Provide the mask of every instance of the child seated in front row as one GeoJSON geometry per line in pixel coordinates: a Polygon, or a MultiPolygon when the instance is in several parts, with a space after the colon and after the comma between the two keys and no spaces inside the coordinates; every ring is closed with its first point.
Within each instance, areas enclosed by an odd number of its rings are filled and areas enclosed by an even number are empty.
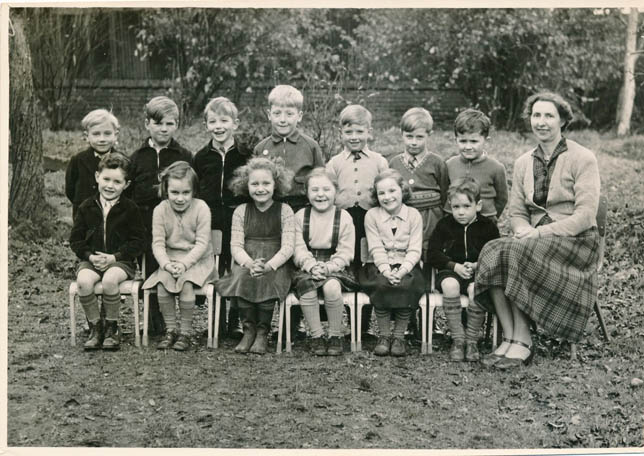
{"type": "Polygon", "coordinates": [[[210,209],[204,201],[195,197],[198,184],[197,175],[186,161],[176,161],[161,172],[160,196],[164,200],[154,209],[152,224],[152,250],[159,267],[144,283],[143,289],[157,288],[158,303],[166,325],[166,336],[157,344],[157,349],[165,349],[172,348],[177,351],[185,351],[191,347],[192,321],[195,308],[195,287],[199,288],[214,280],[215,274],[214,256],[211,244],[211,218],[210,209]],[[180,325],[180,333],[177,329],[175,298],[179,295],[180,325]]]}
{"type": "Polygon", "coordinates": [[[355,238],[355,231],[351,217],[347,211],[334,207],[337,188],[337,181],[323,168],[315,168],[308,176],[305,185],[311,207],[303,208],[295,214],[295,243],[294,264],[300,269],[293,277],[294,288],[305,318],[310,328],[312,353],[319,356],[337,356],[343,354],[343,334],[342,327],[343,305],[342,290],[354,290],[357,284],[349,266],[353,257],[355,238]],[[324,331],[321,324],[317,290],[322,290],[329,325],[328,330],[328,342],[323,337],[324,331]]]}
{"type": "Polygon", "coordinates": [[[136,269],[135,261],[145,248],[145,229],[137,205],[121,194],[130,182],[128,174],[129,160],[121,153],[107,153],[99,162],[95,177],[99,191],[92,197],[87,199],[79,206],[70,236],[70,247],[81,260],[77,273],[78,296],[90,326],[90,335],[84,346],[84,350],[117,350],[120,345],[120,333],[118,326],[120,303],[119,287],[121,282],[134,277],[136,269]],[[101,280],[103,287],[103,306],[105,310],[105,322],[101,319],[97,298],[94,292],[94,287],[101,280]]]}
{"type": "Polygon", "coordinates": [[[478,361],[480,357],[477,345],[486,311],[471,299],[467,311],[467,328],[462,327],[460,295],[467,294],[467,288],[474,280],[479,253],[487,242],[500,236],[495,222],[479,213],[483,205],[480,195],[480,187],[474,178],[467,177],[455,181],[449,191],[449,199],[452,211],[439,221],[430,239],[428,256],[430,265],[438,271],[436,277],[437,289],[443,293],[443,309],[446,316],[452,339],[452,346],[449,357],[453,361],[478,361]]]}
{"type": "Polygon", "coordinates": [[[230,272],[216,282],[217,292],[223,297],[236,297],[243,326],[243,337],[234,350],[239,353],[266,353],[275,300],[284,300],[291,286],[291,273],[288,261],[293,254],[295,235],[294,231],[293,212],[289,205],[275,200],[285,195],[289,190],[293,175],[279,159],[275,161],[261,157],[254,157],[236,171],[231,185],[235,195],[248,195],[253,201],[237,207],[233,214],[231,237],[231,253],[234,261],[230,272]]]}
{"type": "Polygon", "coordinates": [[[404,356],[406,352],[404,337],[411,313],[415,310],[426,286],[419,265],[422,248],[422,218],[418,210],[404,204],[409,200],[411,191],[399,172],[389,168],[377,176],[374,182],[374,190],[373,195],[379,206],[369,210],[365,217],[365,228],[370,257],[374,259],[359,271],[359,281],[361,286],[368,294],[376,314],[380,336],[374,351],[375,355],[382,356],[390,354],[394,356],[404,356]],[[395,325],[391,338],[391,316],[393,312],[395,325]]]}

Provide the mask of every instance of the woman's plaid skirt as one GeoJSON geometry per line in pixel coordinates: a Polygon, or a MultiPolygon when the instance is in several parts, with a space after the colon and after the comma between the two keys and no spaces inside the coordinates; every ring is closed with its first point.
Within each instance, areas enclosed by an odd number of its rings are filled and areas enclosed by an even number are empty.
{"type": "Polygon", "coordinates": [[[599,258],[599,236],[596,228],[592,228],[574,237],[553,236],[527,239],[503,238],[488,242],[481,251],[475,283],[475,300],[492,312],[494,310],[488,291],[490,287],[501,287],[509,301],[520,309],[550,336],[577,342],[581,339],[596,298],[597,290],[597,269],[599,258]]]}

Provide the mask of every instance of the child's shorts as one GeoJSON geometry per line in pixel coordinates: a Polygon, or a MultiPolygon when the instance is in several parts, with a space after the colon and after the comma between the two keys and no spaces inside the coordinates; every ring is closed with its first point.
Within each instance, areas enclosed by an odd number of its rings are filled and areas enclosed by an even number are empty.
{"type": "MultiPolygon", "coordinates": [[[[135,276],[136,268],[134,262],[124,261],[117,261],[111,264],[108,269],[115,267],[122,269],[127,274],[127,279],[133,279],[135,276]]],[[[100,271],[96,269],[90,261],[81,261],[76,271],[77,275],[81,270],[85,269],[89,269],[97,273],[102,278],[105,271],[100,271]]]]}
{"type": "Polygon", "coordinates": [[[450,277],[455,279],[459,282],[460,288],[460,293],[463,295],[467,295],[468,291],[467,290],[470,283],[474,282],[474,276],[470,279],[464,279],[458,275],[455,271],[451,270],[440,270],[436,276],[436,289],[442,293],[442,289],[441,284],[443,280],[450,277]]]}

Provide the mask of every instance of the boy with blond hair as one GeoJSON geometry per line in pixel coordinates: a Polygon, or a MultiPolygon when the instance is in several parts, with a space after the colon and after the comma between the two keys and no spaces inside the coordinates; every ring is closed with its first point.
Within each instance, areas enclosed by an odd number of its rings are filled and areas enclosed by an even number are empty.
{"type": "MultiPolygon", "coordinates": [[[[192,166],[199,179],[198,193],[200,198],[207,203],[211,211],[211,230],[222,230],[222,249],[219,259],[218,271],[220,276],[231,269],[231,256],[230,247],[232,216],[235,208],[250,199],[242,196],[236,196],[229,187],[235,171],[246,164],[251,154],[250,150],[236,139],[234,135],[239,125],[238,110],[234,103],[225,97],[217,97],[209,101],[204,110],[204,124],[211,136],[211,140],[193,157],[192,166]]],[[[227,329],[225,325],[225,316],[221,320],[221,334],[227,333],[231,335],[238,326],[239,321],[237,310],[236,301],[232,299],[227,329]]]]}
{"type": "Polygon", "coordinates": [[[117,118],[110,112],[104,109],[97,109],[88,113],[81,121],[85,139],[90,147],[72,157],[67,167],[65,177],[65,193],[72,205],[74,219],[81,203],[88,198],[94,196],[97,191],[97,183],[95,177],[100,160],[108,153],[114,150],[118,137],[120,127],[117,118]]]}
{"type": "MultiPolygon", "coordinates": [[[[193,155],[173,138],[178,127],[179,115],[179,110],[175,102],[164,96],[159,96],[151,99],[144,107],[145,119],[145,127],[149,134],[139,149],[132,154],[130,175],[131,183],[127,191],[126,195],[135,201],[140,210],[147,235],[147,241],[145,254],[146,270],[146,278],[159,268],[151,248],[152,218],[153,210],[161,201],[159,190],[160,183],[159,178],[160,173],[168,166],[177,161],[191,162],[193,155]]],[[[150,334],[161,334],[164,330],[163,320],[159,310],[156,295],[152,294],[150,301],[150,334]]]]}
{"type": "MultiPolygon", "coordinates": [[[[380,154],[369,149],[368,142],[372,133],[372,115],[367,109],[360,105],[348,105],[340,112],[340,132],[343,150],[333,157],[326,165],[326,170],[338,181],[338,193],[336,199],[336,207],[347,210],[351,216],[355,227],[355,236],[354,259],[352,267],[356,276],[361,265],[360,246],[361,239],[365,237],[364,219],[367,211],[376,205],[371,196],[375,177],[388,168],[387,160],[380,154]]],[[[365,333],[368,329],[371,318],[371,309],[369,306],[363,314],[362,323],[365,333]]]]}

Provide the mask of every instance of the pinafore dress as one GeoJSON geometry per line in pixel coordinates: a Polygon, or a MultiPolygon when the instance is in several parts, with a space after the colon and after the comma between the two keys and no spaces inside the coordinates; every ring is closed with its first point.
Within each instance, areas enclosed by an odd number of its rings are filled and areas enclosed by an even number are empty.
{"type": "MultiPolygon", "coordinates": [[[[299,298],[308,292],[318,289],[331,279],[335,278],[340,282],[343,291],[354,291],[357,287],[357,282],[350,270],[345,269],[337,272],[331,272],[325,279],[319,280],[313,279],[310,273],[299,269],[294,275],[293,280],[295,294],[299,298]]],[[[305,208],[303,223],[303,239],[307,248],[312,254],[317,261],[328,261],[336,251],[338,243],[341,217],[341,211],[338,207],[335,210],[333,224],[331,247],[327,249],[312,249],[309,244],[310,240],[310,227],[311,207],[305,208]]]]}
{"type": "MultiPolygon", "coordinates": [[[[249,270],[233,261],[230,273],[215,283],[216,291],[223,297],[238,297],[253,303],[258,303],[276,299],[284,300],[291,286],[291,261],[286,263],[274,271],[270,271],[259,277],[251,277],[249,270]]],[[[281,249],[281,219],[282,203],[274,202],[270,208],[263,213],[252,203],[246,204],[244,226],[244,249],[252,259],[263,258],[268,261],[281,249]]]]}

